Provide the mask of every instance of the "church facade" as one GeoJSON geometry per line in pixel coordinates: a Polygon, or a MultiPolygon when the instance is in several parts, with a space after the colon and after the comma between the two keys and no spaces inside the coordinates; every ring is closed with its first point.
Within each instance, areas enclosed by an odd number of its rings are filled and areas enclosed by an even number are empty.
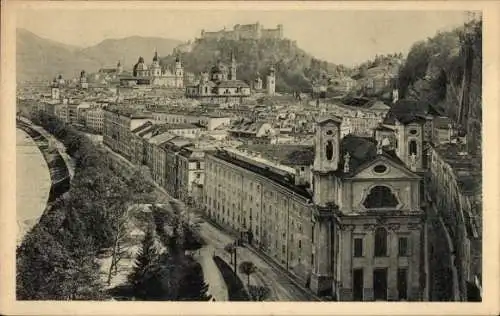
{"type": "Polygon", "coordinates": [[[330,118],[316,123],[314,157],[306,171],[308,175],[300,175],[306,182],[298,181],[299,173],[279,171],[265,165],[261,159],[235,154],[224,149],[207,153],[205,158],[206,168],[204,194],[204,207],[206,214],[219,223],[252,235],[250,242],[260,249],[318,294],[332,296],[341,301],[364,301],[421,300],[424,286],[423,279],[424,260],[423,255],[424,221],[420,203],[421,199],[422,141],[422,122],[417,119],[398,122],[398,145],[406,148],[390,148],[375,139],[351,135],[341,136],[340,127],[342,120],[338,118],[330,118]]]}
{"type": "Polygon", "coordinates": [[[132,76],[120,76],[120,82],[122,86],[128,86],[145,85],[155,87],[177,88],[180,89],[184,88],[184,69],[179,57],[176,58],[174,67],[172,69],[167,67],[161,67],[159,57],[157,52],[155,52],[151,65],[146,64],[143,57],[139,57],[138,62],[133,66],[132,76]]]}
{"type": "Polygon", "coordinates": [[[201,78],[198,84],[187,86],[185,90],[185,96],[189,98],[193,98],[198,100],[203,103],[219,104],[220,103],[234,103],[239,104],[248,98],[251,94],[250,86],[246,83],[237,79],[237,64],[233,53],[231,56],[231,64],[229,68],[224,65],[219,59],[209,72],[205,72],[201,74],[201,78]]]}

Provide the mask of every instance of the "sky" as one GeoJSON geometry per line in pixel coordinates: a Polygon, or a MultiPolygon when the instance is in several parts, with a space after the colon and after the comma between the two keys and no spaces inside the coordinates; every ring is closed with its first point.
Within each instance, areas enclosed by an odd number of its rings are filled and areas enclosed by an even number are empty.
{"type": "Polygon", "coordinates": [[[259,22],[266,28],[275,28],[278,23],[283,25],[285,37],[297,41],[298,46],[316,57],[333,63],[351,66],[365,61],[379,54],[399,52],[406,54],[414,42],[431,37],[438,31],[451,29],[463,23],[467,17],[464,11],[388,11],[374,10],[370,11],[348,10],[294,10],[284,9],[262,11],[252,10],[200,10],[157,7],[146,9],[127,6],[110,9],[94,9],[40,8],[19,10],[17,16],[17,27],[24,28],[42,37],[68,44],[84,47],[94,45],[107,38],[120,38],[137,35],[142,36],[155,36],[186,41],[198,37],[202,29],[209,31],[221,30],[224,26],[229,29],[235,24],[243,24],[259,22]]]}

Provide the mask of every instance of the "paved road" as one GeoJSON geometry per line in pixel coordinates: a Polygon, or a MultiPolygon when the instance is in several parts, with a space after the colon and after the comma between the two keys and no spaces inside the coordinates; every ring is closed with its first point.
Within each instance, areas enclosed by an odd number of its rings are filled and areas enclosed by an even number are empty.
{"type": "MultiPolygon", "coordinates": [[[[308,301],[315,300],[314,296],[297,287],[285,274],[264,260],[254,252],[248,249],[238,246],[237,257],[238,262],[247,261],[253,262],[258,268],[257,272],[251,275],[250,282],[253,285],[260,285],[267,286],[270,290],[270,294],[269,301],[308,301]]],[[[198,214],[191,212],[194,220],[200,222],[200,234],[208,244],[214,248],[217,255],[229,263],[231,263],[230,255],[223,249],[226,244],[234,242],[234,238],[228,234],[220,230],[211,224],[203,220],[198,214]]],[[[164,189],[157,186],[155,190],[159,200],[163,202],[170,200],[174,200],[184,205],[183,203],[169,196],[164,189]]],[[[128,164],[132,167],[134,165],[121,156],[105,146],[103,147],[117,159],[128,164]]],[[[238,274],[246,286],[246,275],[242,275],[238,274]]]]}

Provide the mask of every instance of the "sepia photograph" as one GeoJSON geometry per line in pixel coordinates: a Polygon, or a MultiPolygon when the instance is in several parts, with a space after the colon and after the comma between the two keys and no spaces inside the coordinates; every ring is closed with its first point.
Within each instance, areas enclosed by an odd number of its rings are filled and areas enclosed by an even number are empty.
{"type": "Polygon", "coordinates": [[[479,9],[382,9],[358,10],[348,7],[317,10],[312,7],[295,9],[285,2],[267,8],[234,3],[225,9],[160,2],[149,7],[129,6],[118,2],[104,6],[52,5],[27,1],[12,11],[13,52],[11,85],[15,86],[15,203],[11,210],[14,253],[13,297],[14,301],[186,302],[408,302],[430,302],[479,303],[483,301],[483,148],[483,11],[479,9]]]}

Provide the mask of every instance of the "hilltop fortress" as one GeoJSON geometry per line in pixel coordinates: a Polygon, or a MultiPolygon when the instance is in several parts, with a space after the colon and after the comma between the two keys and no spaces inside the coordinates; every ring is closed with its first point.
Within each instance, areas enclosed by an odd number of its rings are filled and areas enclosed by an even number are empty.
{"type": "Polygon", "coordinates": [[[276,29],[264,29],[262,25],[258,22],[254,24],[250,24],[242,25],[238,24],[233,27],[233,30],[227,30],[224,28],[223,30],[212,32],[207,32],[204,30],[201,31],[201,39],[218,39],[216,40],[225,39],[235,40],[244,39],[263,39],[267,38],[282,39],[283,37],[283,26],[279,24],[276,29]]]}

